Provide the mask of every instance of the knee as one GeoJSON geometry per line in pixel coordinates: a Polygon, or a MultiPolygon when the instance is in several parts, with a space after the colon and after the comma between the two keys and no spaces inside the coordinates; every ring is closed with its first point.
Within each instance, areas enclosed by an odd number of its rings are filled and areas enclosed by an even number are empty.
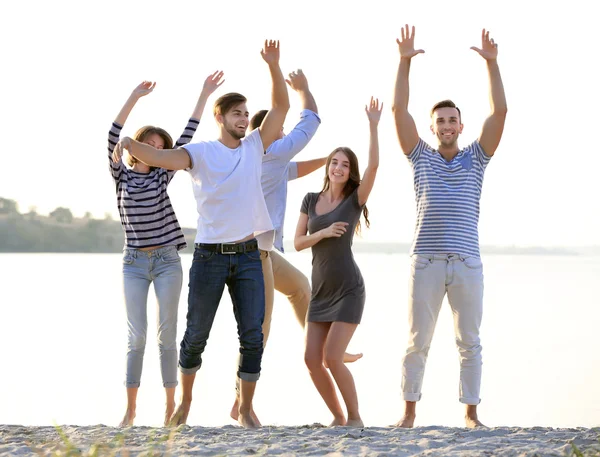
{"type": "Polygon", "coordinates": [[[157,335],[157,340],[159,348],[163,350],[172,350],[176,348],[176,330],[174,327],[172,328],[161,329],[157,335]]]}
{"type": "Polygon", "coordinates": [[[458,348],[460,355],[462,359],[473,359],[478,357],[481,355],[482,347],[478,341],[470,341],[456,340],[456,344],[458,348]]]}
{"type": "Polygon", "coordinates": [[[339,356],[331,354],[326,351],[325,354],[324,360],[325,366],[329,368],[330,369],[335,371],[336,368],[342,365],[343,365],[343,356],[339,356]]]}
{"type": "Polygon", "coordinates": [[[143,352],[145,348],[146,340],[146,336],[143,334],[130,334],[128,341],[128,349],[131,351],[143,352]]]}
{"type": "Polygon", "coordinates": [[[305,352],[304,359],[305,363],[307,367],[310,372],[313,372],[320,368],[323,364],[323,360],[322,356],[309,352],[305,352]]]}

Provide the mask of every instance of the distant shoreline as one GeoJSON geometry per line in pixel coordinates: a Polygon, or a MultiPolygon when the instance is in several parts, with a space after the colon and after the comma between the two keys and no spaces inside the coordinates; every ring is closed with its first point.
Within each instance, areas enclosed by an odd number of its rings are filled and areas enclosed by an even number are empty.
{"type": "MultiPolygon", "coordinates": [[[[95,219],[91,217],[74,218],[67,209],[62,208],[62,212],[48,216],[42,216],[35,213],[22,214],[17,212],[0,214],[0,253],[121,253],[123,248],[124,236],[120,222],[108,217],[104,219],[95,219]]],[[[563,256],[600,256],[600,246],[562,247],[527,246],[484,246],[481,249],[482,254],[563,256]]],[[[391,242],[367,242],[355,241],[353,247],[355,253],[404,254],[408,255],[411,243],[391,242]]],[[[192,253],[196,231],[192,228],[182,228],[188,245],[183,252],[192,253]]],[[[291,241],[284,243],[285,252],[296,252],[291,241]]]]}

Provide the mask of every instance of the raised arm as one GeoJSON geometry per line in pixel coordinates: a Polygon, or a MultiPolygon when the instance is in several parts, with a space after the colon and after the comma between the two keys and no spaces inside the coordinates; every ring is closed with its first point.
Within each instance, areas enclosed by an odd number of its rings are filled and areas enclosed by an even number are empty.
{"type": "Polygon", "coordinates": [[[286,84],[279,63],[280,52],[279,41],[269,40],[265,40],[264,48],[261,52],[262,57],[268,65],[272,81],[272,98],[271,105],[272,105],[259,128],[261,139],[265,150],[278,138],[283,126],[290,104],[286,84]]]}
{"type": "Polygon", "coordinates": [[[208,99],[214,92],[224,81],[224,73],[221,71],[215,71],[206,78],[201,92],[192,114],[185,129],[182,134],[176,142],[175,147],[180,147],[191,142],[194,134],[198,127],[208,99]]]}
{"type": "Polygon", "coordinates": [[[302,161],[294,162],[296,166],[297,170],[297,175],[294,179],[303,177],[317,170],[325,165],[328,157],[324,157],[320,158],[306,161],[302,161]]]}
{"type": "Polygon", "coordinates": [[[366,203],[373,187],[379,165],[379,152],[378,129],[378,125],[381,115],[383,104],[379,104],[379,100],[371,98],[369,105],[365,106],[365,110],[369,121],[370,140],[369,145],[369,157],[367,165],[357,192],[359,205],[362,206],[366,203]]]}
{"type": "Polygon", "coordinates": [[[398,69],[394,91],[394,97],[392,106],[398,139],[402,150],[405,155],[409,155],[418,143],[419,138],[417,129],[414,120],[408,111],[409,93],[409,75],[411,60],[417,54],[424,53],[423,49],[415,50],[414,48],[415,26],[409,32],[409,26],[406,25],[401,31],[401,39],[396,40],[398,44],[400,53],[400,61],[398,69]]]}
{"type": "Polygon", "coordinates": [[[489,96],[491,109],[491,113],[485,121],[479,138],[479,142],[487,156],[493,156],[499,144],[503,132],[507,111],[507,106],[504,89],[497,60],[498,50],[498,46],[493,39],[489,39],[489,31],[482,29],[482,48],[470,47],[480,54],[486,61],[488,71],[489,83],[489,96]]]}
{"type": "Polygon", "coordinates": [[[284,81],[299,95],[301,103],[302,109],[307,109],[312,111],[318,113],[317,105],[313,95],[310,90],[306,76],[300,68],[298,70],[289,74],[289,78],[284,81]]]}
{"type": "Polygon", "coordinates": [[[132,92],[114,120],[108,135],[108,153],[110,169],[112,175],[114,179],[119,179],[121,173],[124,166],[120,161],[116,163],[111,160],[114,149],[119,140],[121,130],[133,108],[140,98],[152,92],[155,86],[155,82],[143,81],[132,92]]]}
{"type": "Polygon", "coordinates": [[[139,142],[128,137],[125,137],[118,142],[113,152],[112,158],[115,163],[120,161],[124,150],[126,150],[134,157],[138,160],[150,166],[158,167],[170,170],[180,170],[192,167],[191,160],[186,150],[182,148],[167,150],[161,149],[157,149],[147,144],[139,142]]]}

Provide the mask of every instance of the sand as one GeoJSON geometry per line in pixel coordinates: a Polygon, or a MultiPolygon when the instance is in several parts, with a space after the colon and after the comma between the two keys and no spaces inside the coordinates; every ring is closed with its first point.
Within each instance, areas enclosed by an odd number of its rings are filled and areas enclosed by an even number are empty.
{"type": "Polygon", "coordinates": [[[101,425],[93,426],[61,426],[60,430],[52,426],[36,426],[0,425],[0,455],[30,456],[73,455],[105,455],[136,456],[148,455],[239,456],[263,455],[396,456],[535,456],[572,456],[572,442],[586,455],[600,455],[600,428],[579,428],[559,429],[540,427],[527,428],[501,427],[473,430],[437,426],[421,427],[405,430],[388,427],[367,427],[361,430],[344,427],[327,428],[316,424],[303,426],[266,426],[257,430],[247,430],[234,426],[212,427],[182,426],[175,430],[147,427],[136,427],[125,429],[101,425]],[[66,442],[60,435],[60,431],[67,438],[66,442]]]}

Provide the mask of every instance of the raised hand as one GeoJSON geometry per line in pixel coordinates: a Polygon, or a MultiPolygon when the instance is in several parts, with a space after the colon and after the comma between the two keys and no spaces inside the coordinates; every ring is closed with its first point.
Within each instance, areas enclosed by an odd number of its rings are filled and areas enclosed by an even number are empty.
{"type": "Polygon", "coordinates": [[[270,65],[279,63],[280,53],[280,48],[278,40],[265,40],[264,48],[261,51],[261,55],[263,59],[266,63],[270,65]]]}
{"type": "Polygon", "coordinates": [[[141,83],[133,90],[132,95],[138,98],[140,98],[152,92],[156,84],[155,82],[148,81],[144,81],[141,83]]]}
{"type": "Polygon", "coordinates": [[[425,51],[421,49],[415,50],[414,46],[415,28],[413,25],[412,28],[409,32],[409,27],[407,23],[404,28],[401,29],[401,39],[397,39],[396,41],[399,47],[401,58],[410,59],[416,55],[425,52],[425,51]]]}
{"type": "Polygon", "coordinates": [[[346,231],[347,222],[343,222],[335,222],[325,229],[323,229],[323,234],[325,238],[336,237],[341,237],[346,231]]]}
{"type": "Polygon", "coordinates": [[[124,150],[129,150],[131,143],[131,138],[127,137],[123,137],[117,144],[114,149],[112,154],[112,158],[113,162],[118,163],[121,161],[124,150]]]}
{"type": "Polygon", "coordinates": [[[365,105],[365,111],[370,123],[377,125],[380,119],[383,107],[383,103],[380,104],[378,99],[371,97],[369,105],[365,105]]]}
{"type": "Polygon", "coordinates": [[[217,88],[224,83],[224,75],[223,71],[216,71],[207,77],[203,85],[202,92],[208,95],[212,94],[217,88]]]}
{"type": "Polygon", "coordinates": [[[489,38],[489,32],[482,28],[482,42],[481,49],[473,46],[470,49],[474,50],[481,55],[484,59],[488,61],[496,59],[498,54],[498,44],[494,40],[489,38]]]}
{"type": "Polygon", "coordinates": [[[298,92],[301,91],[308,91],[308,83],[306,77],[301,69],[295,71],[288,74],[289,78],[285,80],[288,85],[294,90],[298,92]]]}

